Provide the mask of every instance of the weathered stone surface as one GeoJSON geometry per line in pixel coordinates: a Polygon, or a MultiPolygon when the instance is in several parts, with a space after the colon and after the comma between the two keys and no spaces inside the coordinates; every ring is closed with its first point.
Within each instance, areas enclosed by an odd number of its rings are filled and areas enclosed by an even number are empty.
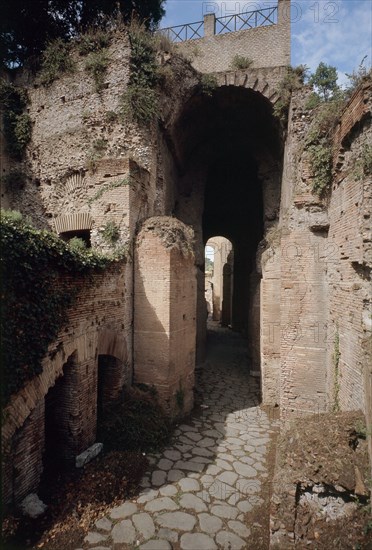
{"type": "Polygon", "coordinates": [[[100,533],[94,532],[88,532],[88,533],[84,539],[84,542],[86,542],[89,544],[96,544],[104,541],[108,538],[107,535],[104,535],[100,533]]]}
{"type": "Polygon", "coordinates": [[[241,550],[246,548],[246,542],[238,536],[233,533],[226,531],[220,531],[215,538],[219,548],[228,550],[231,549],[241,550]]]}
{"type": "Polygon", "coordinates": [[[180,541],[180,546],[182,550],[213,550],[218,549],[212,538],[205,534],[201,533],[188,533],[182,535],[180,541]]]}
{"type": "Polygon", "coordinates": [[[91,461],[92,460],[99,455],[103,448],[103,443],[94,443],[93,445],[77,456],[76,455],[75,464],[76,468],[80,468],[91,461]]]}
{"type": "Polygon", "coordinates": [[[198,518],[201,530],[207,533],[214,534],[220,530],[222,526],[222,521],[220,518],[207,513],[200,513],[202,514],[198,514],[198,518]]]}
{"type": "Polygon", "coordinates": [[[154,536],[155,532],[155,526],[153,521],[150,515],[146,513],[141,513],[133,515],[132,520],[136,529],[140,534],[143,538],[148,539],[154,536]]]}
{"type": "Polygon", "coordinates": [[[164,540],[157,539],[155,540],[151,540],[144,544],[140,546],[140,550],[171,550],[171,545],[168,541],[164,540]]]}
{"type": "Polygon", "coordinates": [[[164,539],[170,542],[174,542],[173,543],[178,541],[178,533],[169,529],[165,528],[160,528],[158,532],[158,535],[160,539],[164,539]]]}
{"type": "Polygon", "coordinates": [[[232,520],[228,522],[228,524],[229,528],[236,533],[241,537],[245,537],[245,538],[249,537],[251,532],[249,528],[240,521],[234,521],[232,520]]]}
{"type": "Polygon", "coordinates": [[[129,502],[126,502],[121,505],[117,507],[112,509],[110,513],[110,517],[113,519],[123,519],[129,517],[134,514],[137,510],[137,506],[133,503],[129,502]]]}
{"type": "Polygon", "coordinates": [[[165,471],[160,470],[156,470],[152,473],[151,482],[153,486],[160,486],[164,484],[167,477],[167,472],[165,471]]]}
{"type": "Polygon", "coordinates": [[[198,491],[200,488],[199,482],[197,480],[190,478],[183,478],[178,481],[179,488],[180,486],[181,491],[185,492],[189,492],[198,491]]]}
{"type": "Polygon", "coordinates": [[[205,503],[199,498],[197,496],[190,493],[185,493],[180,499],[180,506],[183,508],[187,509],[191,509],[195,512],[202,512],[207,510],[207,507],[205,503]]]}
{"type": "Polygon", "coordinates": [[[22,501],[20,506],[22,511],[24,515],[29,517],[35,519],[45,513],[48,507],[41,501],[36,493],[31,493],[22,501]]]}
{"type": "Polygon", "coordinates": [[[177,529],[183,531],[191,531],[194,527],[196,523],[196,518],[192,515],[188,513],[182,512],[171,512],[160,515],[156,518],[156,522],[161,526],[171,529],[177,529]]]}
{"type": "Polygon", "coordinates": [[[163,496],[174,496],[177,492],[177,490],[175,486],[170,484],[160,488],[159,493],[163,496]]]}
{"type": "Polygon", "coordinates": [[[249,478],[257,476],[257,471],[251,466],[247,464],[245,464],[237,461],[233,463],[233,466],[236,472],[240,475],[244,477],[249,477],[249,478]]]}
{"type": "Polygon", "coordinates": [[[235,508],[229,505],[216,505],[211,507],[211,512],[212,514],[222,518],[230,519],[234,519],[236,518],[238,514],[238,510],[235,508]]]}
{"type": "Polygon", "coordinates": [[[158,512],[164,510],[177,510],[179,507],[171,498],[167,497],[161,497],[153,500],[149,502],[145,505],[145,510],[149,512],[158,512]]]}
{"type": "Polygon", "coordinates": [[[95,522],[95,525],[97,529],[105,531],[110,531],[112,527],[112,523],[108,518],[104,517],[95,522]]]}
{"type": "Polygon", "coordinates": [[[124,520],[114,525],[111,535],[114,544],[119,544],[124,543],[131,544],[135,542],[136,536],[135,528],[130,520],[124,520]]]}

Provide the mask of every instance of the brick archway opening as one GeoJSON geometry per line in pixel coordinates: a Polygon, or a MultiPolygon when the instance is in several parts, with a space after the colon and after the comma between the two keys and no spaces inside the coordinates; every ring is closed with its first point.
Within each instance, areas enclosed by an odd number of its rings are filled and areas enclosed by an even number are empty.
{"type": "Polygon", "coordinates": [[[198,284],[197,325],[197,363],[201,363],[205,356],[206,331],[205,327],[206,307],[205,302],[204,247],[208,239],[216,235],[223,235],[233,243],[234,251],[233,284],[234,289],[229,325],[248,339],[248,353],[250,368],[255,371],[260,370],[260,282],[262,274],[260,256],[265,247],[265,233],[278,223],[283,159],[283,138],[280,125],[273,113],[273,105],[263,93],[247,88],[223,84],[208,94],[197,93],[187,101],[178,119],[171,130],[173,153],[176,157],[179,176],[174,190],[176,198],[174,212],[180,220],[193,227],[196,237],[195,249],[198,284]]]}

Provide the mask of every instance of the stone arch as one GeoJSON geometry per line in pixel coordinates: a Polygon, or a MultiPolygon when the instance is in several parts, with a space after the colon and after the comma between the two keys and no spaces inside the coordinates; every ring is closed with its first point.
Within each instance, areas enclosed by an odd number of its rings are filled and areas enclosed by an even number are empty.
{"type": "Polygon", "coordinates": [[[245,88],[259,93],[269,100],[273,106],[280,98],[280,94],[272,83],[271,85],[267,78],[260,73],[260,71],[255,71],[251,69],[243,70],[230,71],[216,74],[216,78],[218,87],[227,86],[232,86],[245,88]]]}

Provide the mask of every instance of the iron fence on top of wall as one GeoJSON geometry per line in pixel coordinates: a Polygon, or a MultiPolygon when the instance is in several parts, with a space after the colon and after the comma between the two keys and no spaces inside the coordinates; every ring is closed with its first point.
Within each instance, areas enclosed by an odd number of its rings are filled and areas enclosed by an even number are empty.
{"type": "MultiPolygon", "coordinates": [[[[274,6],[268,8],[221,17],[215,19],[215,23],[214,34],[222,34],[264,26],[272,25],[277,23],[278,13],[278,7],[274,6]]],[[[205,21],[197,21],[199,22],[190,23],[161,29],[157,32],[164,35],[172,42],[181,42],[205,37],[205,21]]]]}
{"type": "Polygon", "coordinates": [[[215,34],[221,34],[254,28],[261,26],[265,26],[272,25],[277,23],[277,16],[278,10],[277,5],[273,7],[271,7],[244,13],[236,14],[219,18],[216,18],[216,29],[215,34]]]}

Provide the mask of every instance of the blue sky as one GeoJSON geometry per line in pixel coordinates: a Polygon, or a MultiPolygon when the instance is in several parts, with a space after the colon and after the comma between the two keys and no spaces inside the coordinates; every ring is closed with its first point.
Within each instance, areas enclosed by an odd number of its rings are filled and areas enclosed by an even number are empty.
{"type": "MultiPolygon", "coordinates": [[[[338,68],[339,74],[339,83],[343,84],[347,82],[346,74],[357,68],[362,59],[367,55],[365,63],[370,68],[372,57],[372,0],[292,0],[291,18],[292,24],[292,65],[306,64],[313,72],[321,60],[338,68]]],[[[197,0],[168,0],[165,4],[166,14],[159,27],[165,27],[202,20],[204,14],[213,11],[220,17],[233,14],[276,5],[277,0],[250,0],[240,1],[232,0],[213,2],[197,0]]]]}

